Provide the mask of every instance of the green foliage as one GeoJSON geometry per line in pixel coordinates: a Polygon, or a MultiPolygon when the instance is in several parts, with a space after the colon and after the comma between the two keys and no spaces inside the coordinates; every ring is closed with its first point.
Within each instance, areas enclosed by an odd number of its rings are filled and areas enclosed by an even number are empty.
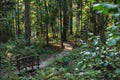
{"type": "MultiPolygon", "coordinates": [[[[118,4],[116,4],[100,3],[93,6],[95,11],[96,9],[100,15],[102,12],[102,14],[109,15],[111,18],[111,15],[115,17],[116,18],[112,18],[114,22],[109,25],[115,23],[115,25],[106,28],[106,34],[107,40],[106,45],[103,45],[100,39],[100,36],[96,36],[92,33],[88,33],[87,29],[85,30],[80,34],[78,33],[73,35],[75,35],[76,36],[71,36],[71,39],[75,38],[76,39],[74,42],[78,41],[79,48],[74,49],[72,52],[59,59],[56,59],[54,63],[46,68],[37,70],[34,75],[29,75],[29,76],[24,73],[22,73],[18,76],[14,75],[10,75],[8,79],[5,80],[103,80],[105,79],[110,80],[108,79],[116,80],[120,79],[120,53],[120,25],[119,21],[120,13],[120,1],[118,0],[117,1],[118,4]]],[[[24,38],[19,38],[15,40],[17,41],[10,40],[8,43],[0,45],[0,50],[1,55],[0,55],[3,59],[1,60],[0,64],[2,64],[1,69],[5,68],[5,72],[6,71],[10,69],[9,64],[9,59],[7,55],[7,53],[12,53],[14,57],[15,56],[19,54],[29,54],[38,55],[42,56],[42,58],[52,54],[53,53],[55,53],[54,49],[52,49],[44,44],[44,40],[42,40],[42,38],[35,40],[32,41],[32,45],[28,47],[28,45],[26,48],[24,38]]],[[[39,22],[32,20],[32,27],[35,23],[35,27],[33,27],[33,30],[40,31],[36,29],[40,29],[44,32],[47,30],[43,27],[46,23],[50,24],[54,24],[52,26],[56,26],[56,20],[58,17],[58,13],[55,17],[55,13],[58,12],[57,7],[58,7],[56,3],[51,1],[52,2],[47,1],[47,5],[48,9],[49,17],[44,15],[48,12],[46,11],[45,10],[44,5],[40,4],[40,7],[38,11],[40,14],[37,14],[38,20],[40,17],[40,24],[39,26],[39,22]]],[[[84,25],[85,27],[89,25],[87,25],[89,16],[87,15],[83,15],[83,20],[81,25],[82,26],[84,25]],[[85,23],[84,21],[85,19],[86,21],[85,23]]],[[[89,10],[87,5],[87,7],[84,5],[82,6],[86,9],[81,13],[85,14],[84,13],[89,10]]],[[[9,19],[12,19],[12,17],[16,17],[9,14],[9,19]]],[[[30,2],[34,4],[34,0],[30,2]]],[[[36,10],[36,8],[34,9],[35,6],[31,9],[36,10]]],[[[35,14],[34,14],[30,17],[34,17],[35,14]]],[[[76,3],[73,5],[76,6],[76,3]]],[[[0,29],[0,31],[4,28],[0,29]]],[[[43,1],[40,2],[43,3],[43,1]]],[[[96,0],[91,0],[94,1],[96,0]]],[[[39,5],[39,4],[35,4],[38,5],[39,5]]],[[[89,26],[91,25],[90,23],[89,26]]]]}
{"type": "MultiPolygon", "coordinates": [[[[94,36],[93,39],[89,38],[90,42],[86,43],[87,44],[82,44],[81,47],[74,50],[71,53],[67,54],[63,57],[55,60],[55,61],[52,65],[48,67],[37,71],[33,77],[35,78],[29,78],[32,80],[62,80],[60,79],[67,80],[84,80],[88,79],[93,80],[99,80],[103,79],[105,75],[108,75],[104,78],[109,79],[118,79],[119,77],[120,72],[119,69],[120,65],[119,52],[115,49],[106,48],[108,49],[104,50],[104,47],[101,47],[99,43],[99,38],[94,36]],[[106,59],[105,63],[103,65],[102,58],[102,52],[105,52],[107,56],[106,59]],[[93,43],[89,43],[91,42],[91,40],[98,40],[98,43],[97,43],[93,41],[93,43]],[[103,71],[104,70],[106,71],[103,71]]],[[[25,78],[25,80],[28,78],[23,75],[23,77],[18,77],[21,79],[25,78]]]]}
{"type": "MultiPolygon", "coordinates": [[[[104,76],[106,76],[105,79],[119,79],[119,69],[120,65],[119,64],[120,60],[118,55],[120,55],[119,50],[118,52],[115,48],[111,49],[110,47],[112,46],[102,46],[104,45],[100,44],[100,40],[98,36],[92,36],[86,44],[85,43],[81,45],[81,47],[74,50],[70,53],[61,58],[55,60],[54,65],[52,63],[51,67],[46,68],[43,70],[39,70],[38,72],[40,73],[36,73],[37,76],[40,76],[39,78],[38,77],[36,78],[39,79],[42,77],[41,76],[44,77],[44,79],[43,80],[47,78],[50,80],[55,78],[57,80],[63,79],[64,80],[84,80],[88,79],[92,80],[99,80],[104,79],[104,76]],[[106,59],[104,65],[102,59],[103,55],[102,54],[104,51],[106,55],[106,59]]],[[[114,43],[109,43],[112,44],[114,43]]]]}
{"type": "Polygon", "coordinates": [[[11,58],[13,60],[14,60],[14,57],[18,55],[27,55],[25,54],[30,55],[39,55],[42,61],[42,59],[45,59],[51,55],[55,54],[55,53],[58,51],[53,49],[55,48],[46,47],[48,46],[43,47],[43,43],[38,42],[36,43],[38,44],[34,43],[30,46],[29,47],[25,46],[25,42],[23,38],[18,38],[20,39],[16,39],[16,41],[10,40],[9,39],[8,43],[2,44],[0,46],[0,55],[1,53],[0,58],[0,68],[2,72],[6,72],[7,71],[16,69],[16,66],[10,64],[16,64],[14,63],[10,63],[11,58]],[[9,57],[10,55],[11,57],[10,59],[9,57]]]}
{"type": "Polygon", "coordinates": [[[29,77],[21,77],[13,75],[9,75],[11,76],[5,79],[8,80],[37,80],[31,76],[29,77]]]}
{"type": "Polygon", "coordinates": [[[107,13],[114,12],[115,13],[119,11],[118,8],[119,10],[119,5],[115,4],[111,4],[103,3],[97,3],[99,4],[95,4],[93,5],[94,9],[94,10],[98,10],[98,13],[109,14],[107,13]]]}
{"type": "Polygon", "coordinates": [[[108,40],[108,46],[112,46],[116,45],[116,40],[112,38],[111,38],[109,39],[108,40]]]}
{"type": "Polygon", "coordinates": [[[107,43],[108,46],[116,48],[118,51],[120,48],[120,43],[119,45],[120,41],[120,37],[119,34],[120,36],[119,30],[120,32],[120,25],[118,24],[115,26],[111,26],[107,29],[109,30],[107,34],[108,38],[107,43]]]}

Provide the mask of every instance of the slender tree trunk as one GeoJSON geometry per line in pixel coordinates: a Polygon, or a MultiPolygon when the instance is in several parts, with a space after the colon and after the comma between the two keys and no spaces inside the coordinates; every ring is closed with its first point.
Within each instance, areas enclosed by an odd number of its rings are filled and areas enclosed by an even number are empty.
{"type": "Polygon", "coordinates": [[[20,24],[19,19],[20,21],[20,15],[19,17],[20,14],[19,9],[20,11],[19,6],[19,0],[16,0],[17,4],[16,5],[16,11],[17,17],[15,19],[16,24],[15,22],[16,26],[16,33],[19,37],[21,31],[20,28],[20,24]]]}
{"type": "Polygon", "coordinates": [[[40,34],[40,32],[39,28],[40,30],[41,24],[39,10],[40,12],[40,0],[36,0],[36,13],[37,23],[39,27],[38,29],[37,27],[38,31],[37,29],[36,33],[37,38],[40,34]]]}
{"type": "Polygon", "coordinates": [[[70,35],[74,34],[73,33],[73,27],[72,25],[73,21],[72,15],[73,16],[72,6],[73,8],[72,4],[72,0],[69,1],[70,7],[69,5],[70,11],[69,23],[70,25],[69,24],[70,28],[70,35]]]}
{"type": "Polygon", "coordinates": [[[82,20],[82,0],[78,0],[77,3],[77,9],[78,11],[76,21],[76,32],[79,32],[80,30],[80,20],[82,20]]]}
{"type": "MultiPolygon", "coordinates": [[[[105,16],[102,15],[104,14],[97,14],[96,17],[97,15],[98,25],[98,33],[99,31],[101,41],[103,44],[104,46],[106,44],[106,40],[105,31],[105,16]]],[[[100,1],[96,0],[96,3],[100,3],[98,2],[100,1]]]]}
{"type": "Polygon", "coordinates": [[[69,21],[68,22],[69,18],[69,17],[67,13],[68,13],[68,9],[67,0],[66,0],[64,1],[63,2],[63,42],[67,41],[67,33],[69,21]]]}
{"type": "Polygon", "coordinates": [[[61,41],[61,48],[64,48],[63,41],[63,32],[62,29],[63,31],[62,26],[62,8],[61,10],[62,6],[62,2],[61,1],[57,1],[59,2],[59,9],[60,21],[60,29],[61,41]]]}
{"type": "Polygon", "coordinates": [[[97,21],[96,23],[97,19],[96,20],[97,16],[96,11],[92,10],[94,9],[92,7],[90,11],[91,13],[90,21],[92,22],[93,29],[93,33],[94,35],[98,35],[98,32],[97,29],[98,31],[97,26],[97,21]]]}
{"type": "Polygon", "coordinates": [[[15,19],[14,15],[15,9],[13,9],[12,14],[12,18],[13,16],[12,21],[12,32],[11,30],[12,34],[11,37],[14,38],[16,37],[13,35],[16,35],[16,31],[15,27],[16,27],[15,23],[15,19]]]}
{"type": "Polygon", "coordinates": [[[18,11],[17,22],[17,26],[18,26],[17,30],[17,34],[20,35],[21,31],[20,26],[20,20],[19,22],[20,18],[19,14],[20,16],[19,11],[19,0],[18,0],[18,4],[17,7],[18,11]]]}
{"type": "Polygon", "coordinates": [[[48,20],[49,18],[47,5],[46,0],[44,0],[44,2],[46,13],[45,17],[46,23],[45,22],[46,32],[46,44],[49,45],[49,41],[48,34],[48,20]]]}
{"type": "Polygon", "coordinates": [[[104,44],[105,46],[106,42],[105,29],[105,26],[104,21],[105,23],[104,16],[102,14],[98,14],[98,23],[99,21],[98,27],[100,35],[100,38],[103,44],[104,44]]]}
{"type": "MultiPolygon", "coordinates": [[[[43,19],[42,13],[40,11],[40,35],[43,40],[44,38],[44,27],[42,23],[43,19]]],[[[39,0],[39,10],[42,10],[42,8],[40,4],[43,4],[41,3],[45,4],[44,3],[43,0],[39,0]]]]}
{"type": "Polygon", "coordinates": [[[81,0],[80,11],[81,9],[80,14],[80,30],[81,32],[82,25],[82,21],[83,13],[82,15],[83,11],[83,0],[81,0]]]}
{"type": "Polygon", "coordinates": [[[25,26],[25,36],[26,42],[26,46],[30,46],[31,42],[30,39],[31,35],[31,31],[30,22],[29,15],[30,5],[29,0],[25,0],[25,12],[24,16],[25,26]]]}

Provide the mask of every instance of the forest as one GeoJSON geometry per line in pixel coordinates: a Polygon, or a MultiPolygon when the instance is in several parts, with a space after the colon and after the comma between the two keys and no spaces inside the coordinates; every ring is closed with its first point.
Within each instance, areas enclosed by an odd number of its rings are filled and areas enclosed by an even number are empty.
{"type": "Polygon", "coordinates": [[[0,0],[0,80],[120,80],[120,22],[120,0],[0,0]]]}

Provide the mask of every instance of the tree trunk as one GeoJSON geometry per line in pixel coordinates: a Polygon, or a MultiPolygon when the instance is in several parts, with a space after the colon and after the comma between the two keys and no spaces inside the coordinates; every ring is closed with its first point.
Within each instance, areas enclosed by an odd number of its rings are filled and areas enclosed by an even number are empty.
{"type": "Polygon", "coordinates": [[[25,0],[25,11],[24,15],[25,27],[25,36],[26,42],[26,46],[30,46],[31,42],[30,40],[31,34],[30,19],[29,18],[29,11],[30,7],[29,0],[25,0]]]}
{"type": "Polygon", "coordinates": [[[63,42],[67,41],[67,33],[69,21],[68,22],[69,17],[67,13],[68,13],[68,9],[67,0],[64,0],[66,1],[62,1],[64,2],[63,5],[63,42]]]}
{"type": "Polygon", "coordinates": [[[20,27],[20,20],[19,22],[20,18],[19,13],[20,15],[19,10],[19,0],[18,1],[18,3],[17,7],[18,11],[17,22],[17,33],[19,36],[21,32],[20,27]]]}
{"type": "Polygon", "coordinates": [[[69,1],[70,14],[69,21],[70,31],[70,35],[74,34],[73,33],[73,27],[72,25],[73,21],[72,15],[73,16],[72,6],[73,8],[72,4],[72,0],[69,1]]]}
{"type": "Polygon", "coordinates": [[[100,37],[101,41],[105,46],[106,42],[106,38],[105,33],[105,28],[103,15],[98,15],[98,23],[99,21],[98,28],[100,33],[100,37]]]}
{"type": "Polygon", "coordinates": [[[39,37],[40,35],[40,31],[41,23],[40,18],[41,20],[41,14],[39,13],[40,9],[40,0],[39,0],[34,1],[36,2],[36,13],[37,23],[39,27],[35,30],[37,30],[36,33],[36,37],[39,37]]]}
{"type": "Polygon", "coordinates": [[[92,10],[94,9],[92,7],[90,12],[91,12],[90,22],[91,20],[93,28],[93,33],[94,35],[98,35],[98,31],[96,30],[98,30],[97,28],[97,24],[96,20],[97,22],[96,17],[97,19],[96,15],[97,17],[96,11],[92,10]]]}
{"type": "Polygon", "coordinates": [[[60,16],[60,29],[61,41],[61,48],[64,48],[63,41],[63,37],[62,24],[62,8],[61,10],[62,6],[62,2],[60,0],[59,5],[60,3],[59,7],[60,6],[59,12],[60,16]]]}
{"type": "Polygon", "coordinates": [[[77,3],[77,11],[78,9],[76,20],[76,32],[79,32],[80,30],[80,20],[82,20],[82,0],[78,0],[77,3]]]}
{"type": "Polygon", "coordinates": [[[49,18],[47,5],[46,0],[44,0],[45,9],[46,13],[45,17],[46,23],[45,21],[46,33],[46,44],[49,45],[49,41],[48,34],[48,20],[49,18]]]}

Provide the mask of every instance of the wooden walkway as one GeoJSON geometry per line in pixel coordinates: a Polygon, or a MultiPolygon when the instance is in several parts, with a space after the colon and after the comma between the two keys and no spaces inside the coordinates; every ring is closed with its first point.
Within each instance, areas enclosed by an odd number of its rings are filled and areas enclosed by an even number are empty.
{"type": "MultiPolygon", "coordinates": [[[[65,46],[63,51],[58,53],[55,55],[51,57],[44,61],[41,61],[39,67],[41,69],[46,67],[53,63],[55,61],[56,57],[57,59],[62,57],[69,53],[71,51],[72,51],[73,48],[71,47],[73,46],[68,43],[64,43],[64,47],[65,46]]],[[[15,74],[15,75],[19,74],[19,71],[17,70],[15,70],[10,72],[4,73],[0,73],[1,75],[0,76],[0,80],[2,80],[2,78],[4,78],[8,76],[8,74],[15,74]]],[[[32,69],[38,69],[38,66],[36,65],[32,67],[34,68],[32,69]]],[[[31,67],[27,67],[27,70],[31,70],[31,67]]]]}

